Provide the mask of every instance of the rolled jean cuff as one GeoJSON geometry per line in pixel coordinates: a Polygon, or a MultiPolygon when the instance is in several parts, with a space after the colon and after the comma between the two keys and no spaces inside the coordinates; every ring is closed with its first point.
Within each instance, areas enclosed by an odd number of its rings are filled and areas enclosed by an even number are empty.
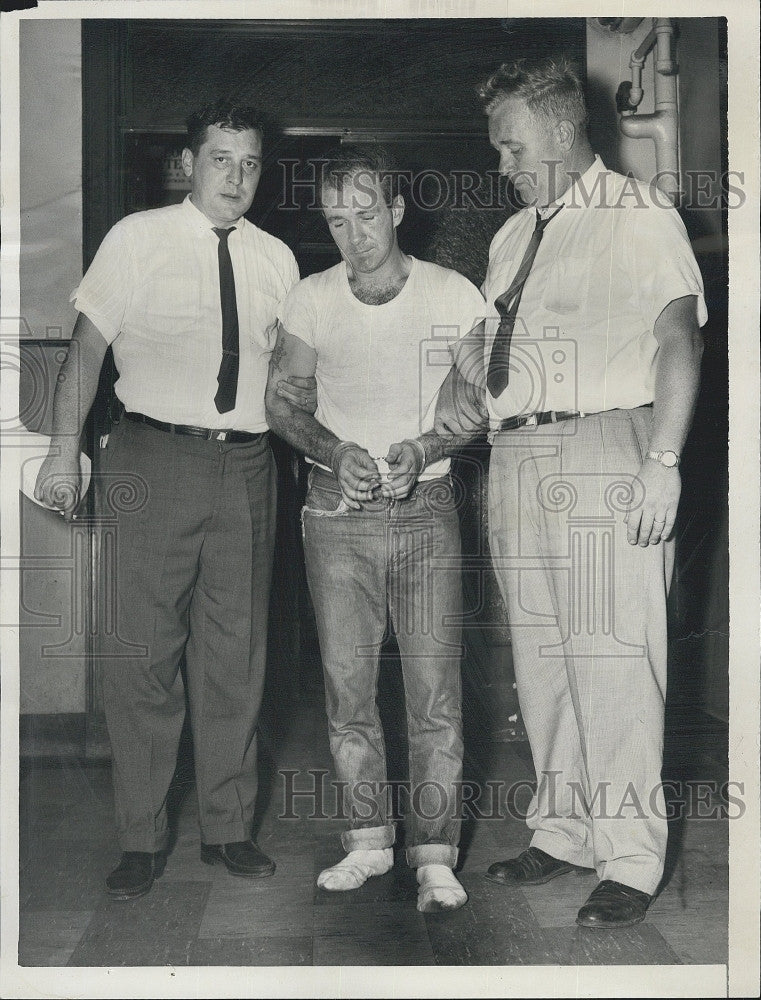
{"type": "Polygon", "coordinates": [[[346,831],[341,834],[342,847],[348,852],[355,850],[381,850],[393,846],[395,838],[395,829],[393,825],[384,825],[386,826],[357,828],[346,831]]]}
{"type": "Polygon", "coordinates": [[[458,849],[452,845],[444,844],[425,844],[410,847],[406,849],[407,864],[412,868],[417,868],[429,864],[441,864],[453,869],[457,863],[458,855],[458,849]]]}

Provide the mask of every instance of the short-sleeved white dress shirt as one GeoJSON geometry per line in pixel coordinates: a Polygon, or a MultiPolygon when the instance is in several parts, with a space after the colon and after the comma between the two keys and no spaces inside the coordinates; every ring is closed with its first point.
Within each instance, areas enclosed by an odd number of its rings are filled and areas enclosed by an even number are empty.
{"type": "Polygon", "coordinates": [[[212,428],[260,432],[267,429],[264,404],[269,358],[275,341],[277,308],[299,277],[295,257],[284,243],[242,218],[228,240],[235,280],[240,342],[239,382],[235,409],[220,415],[214,402],[222,350],[222,329],[217,238],[211,222],[186,198],[182,203],[127,216],[110,230],[72,298],[77,309],[87,315],[112,347],[119,376],[114,389],[127,410],[141,412],[161,421],[212,428]]]}
{"type": "MultiPolygon", "coordinates": [[[[634,179],[607,170],[598,157],[554,205],[564,205],[546,228],[522,295],[511,344],[509,384],[497,400],[486,393],[492,426],[513,415],[554,410],[577,410],[590,413],[616,408],[633,408],[653,402],[657,341],[652,333],[658,316],[671,301],[694,294],[700,326],[707,321],[701,276],[684,226],[675,208],[667,206],[663,194],[634,179]]],[[[483,290],[488,316],[485,328],[485,362],[487,366],[499,322],[495,300],[509,288],[535,227],[536,211],[529,207],[512,216],[493,238],[483,290]]]]}

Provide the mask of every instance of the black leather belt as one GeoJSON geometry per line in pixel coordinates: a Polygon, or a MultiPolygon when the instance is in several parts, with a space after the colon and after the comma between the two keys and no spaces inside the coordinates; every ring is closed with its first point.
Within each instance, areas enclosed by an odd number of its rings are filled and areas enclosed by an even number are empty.
{"type": "Polygon", "coordinates": [[[508,418],[502,421],[497,429],[499,431],[511,430],[526,426],[536,426],[550,423],[554,423],[573,418],[582,418],[590,414],[580,411],[546,411],[544,412],[536,413],[508,418]]]}
{"type": "Polygon", "coordinates": [[[209,429],[200,427],[168,423],[160,421],[140,413],[132,412],[125,412],[125,416],[128,420],[139,423],[143,423],[162,431],[169,433],[198,437],[208,440],[213,440],[232,443],[250,443],[258,441],[269,432],[252,433],[235,430],[227,430],[209,429]]]}

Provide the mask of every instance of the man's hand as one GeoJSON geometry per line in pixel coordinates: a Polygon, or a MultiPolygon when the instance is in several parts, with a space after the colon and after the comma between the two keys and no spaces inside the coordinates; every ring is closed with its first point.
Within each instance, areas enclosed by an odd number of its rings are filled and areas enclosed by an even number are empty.
{"type": "Polygon", "coordinates": [[[340,442],[334,449],[331,458],[331,467],[337,479],[346,503],[353,509],[361,509],[362,503],[373,499],[374,492],[381,482],[380,475],[377,465],[367,451],[354,442],[340,442]]]}
{"type": "Polygon", "coordinates": [[[388,464],[389,470],[387,479],[381,482],[381,495],[386,498],[401,499],[409,495],[425,465],[425,450],[421,443],[408,440],[391,445],[385,460],[388,464]]]}
{"type": "Polygon", "coordinates": [[[53,428],[48,456],[42,464],[35,485],[34,495],[37,500],[54,509],[58,509],[67,521],[72,520],[74,511],[81,498],[80,438],[85,419],[96,396],[102,364],[108,344],[96,325],[83,313],[78,313],[69,349],[58,376],[53,403],[53,428]]]}
{"type": "Polygon", "coordinates": [[[34,491],[35,498],[50,507],[59,509],[66,521],[70,522],[81,497],[81,473],[78,452],[60,455],[57,448],[55,454],[49,453],[39,471],[34,491]]]}
{"type": "MultiPolygon", "coordinates": [[[[689,295],[672,301],[663,309],[654,326],[654,335],[659,345],[656,360],[653,419],[649,434],[649,448],[654,451],[671,450],[678,453],[682,450],[691,421],[699,384],[702,341],[699,331],[695,295],[689,295]]],[[[667,539],[673,531],[681,490],[681,477],[677,467],[665,467],[657,461],[645,458],[637,475],[644,493],[640,507],[629,511],[625,518],[628,528],[627,536],[630,544],[645,547],[667,539]]]]}
{"type": "Polygon", "coordinates": [[[286,400],[292,405],[309,414],[314,414],[317,408],[317,395],[316,380],[314,376],[301,377],[290,375],[285,378],[278,380],[276,392],[278,396],[286,400]]]}
{"type": "Polygon", "coordinates": [[[452,439],[452,451],[464,445],[488,427],[489,421],[484,389],[475,381],[471,381],[464,374],[456,363],[450,370],[439,391],[433,428],[439,437],[452,439]]]}
{"type": "Polygon", "coordinates": [[[630,544],[644,547],[657,544],[662,540],[668,539],[674,526],[681,490],[681,477],[677,467],[667,468],[655,461],[646,458],[642,464],[638,476],[644,492],[642,504],[636,509],[630,510],[625,516],[624,520],[628,527],[627,539],[630,544]]]}

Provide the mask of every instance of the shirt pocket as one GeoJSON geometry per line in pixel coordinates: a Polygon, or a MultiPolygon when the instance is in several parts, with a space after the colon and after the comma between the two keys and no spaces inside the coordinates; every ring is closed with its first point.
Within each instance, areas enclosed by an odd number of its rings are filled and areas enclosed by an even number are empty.
{"type": "Polygon", "coordinates": [[[542,303],[546,310],[562,315],[577,313],[586,308],[591,274],[590,260],[585,257],[561,256],[553,264],[549,271],[543,292],[542,303]]]}

